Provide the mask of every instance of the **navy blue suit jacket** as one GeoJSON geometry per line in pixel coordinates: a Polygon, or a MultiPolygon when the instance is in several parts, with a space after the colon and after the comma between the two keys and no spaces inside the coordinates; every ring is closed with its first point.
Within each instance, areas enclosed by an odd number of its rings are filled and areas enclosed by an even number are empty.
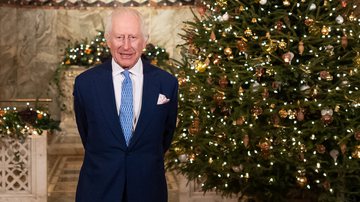
{"type": "Polygon", "coordinates": [[[144,76],[143,85],[142,106],[137,125],[129,145],[127,147],[123,135],[115,103],[115,97],[113,85],[111,61],[107,61],[82,73],[75,79],[74,90],[74,107],[77,125],[85,151],[84,160],[80,172],[76,196],[76,202],[121,202],[124,194],[128,197],[128,202],[167,202],[167,188],[164,167],[164,154],[170,146],[176,125],[178,93],[178,83],[176,78],[167,72],[143,61],[143,72],[144,76]],[[157,105],[159,93],[164,95],[171,100],[167,104],[157,105]]]}

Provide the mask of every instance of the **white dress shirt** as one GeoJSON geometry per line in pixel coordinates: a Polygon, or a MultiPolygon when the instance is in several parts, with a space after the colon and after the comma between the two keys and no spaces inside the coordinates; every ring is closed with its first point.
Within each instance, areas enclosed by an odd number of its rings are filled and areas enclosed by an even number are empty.
{"type": "MultiPolygon", "coordinates": [[[[143,83],[143,64],[140,58],[135,65],[130,69],[129,68],[130,75],[131,81],[132,79],[133,97],[133,104],[134,110],[133,108],[134,116],[133,129],[134,131],[138,119],[140,114],[142,101],[143,83]]],[[[119,114],[120,107],[121,101],[121,97],[122,83],[124,79],[124,75],[121,73],[125,70],[124,69],[116,63],[114,59],[112,59],[112,73],[114,90],[116,103],[117,113],[119,114]]]]}

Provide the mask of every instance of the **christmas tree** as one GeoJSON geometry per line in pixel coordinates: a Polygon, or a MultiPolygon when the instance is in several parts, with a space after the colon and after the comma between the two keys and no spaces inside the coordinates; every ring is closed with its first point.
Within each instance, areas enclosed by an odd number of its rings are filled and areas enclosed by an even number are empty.
{"type": "Polygon", "coordinates": [[[182,45],[185,51],[177,73],[180,87],[179,114],[177,133],[168,157],[167,165],[169,169],[178,170],[190,180],[196,180],[205,192],[212,190],[226,196],[251,197],[256,201],[293,201],[301,199],[305,201],[360,201],[360,91],[360,30],[359,21],[356,16],[356,2],[348,0],[249,0],[205,0],[196,8],[194,21],[186,22],[182,36],[186,43],[182,45]]]}

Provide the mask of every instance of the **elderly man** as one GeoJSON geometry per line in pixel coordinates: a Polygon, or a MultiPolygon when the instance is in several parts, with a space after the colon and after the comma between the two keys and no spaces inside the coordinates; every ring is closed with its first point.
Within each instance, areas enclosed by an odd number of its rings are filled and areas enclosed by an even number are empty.
{"type": "Polygon", "coordinates": [[[146,45],[148,36],[145,29],[145,25],[140,13],[133,9],[123,7],[113,11],[108,21],[105,32],[105,36],[112,55],[112,60],[94,67],[81,74],[76,78],[73,92],[76,121],[85,152],[84,160],[80,173],[76,196],[76,202],[167,202],[167,189],[164,165],[164,154],[170,146],[176,124],[178,92],[178,84],[177,79],[165,71],[158,68],[141,59],[141,54],[146,45]]]}

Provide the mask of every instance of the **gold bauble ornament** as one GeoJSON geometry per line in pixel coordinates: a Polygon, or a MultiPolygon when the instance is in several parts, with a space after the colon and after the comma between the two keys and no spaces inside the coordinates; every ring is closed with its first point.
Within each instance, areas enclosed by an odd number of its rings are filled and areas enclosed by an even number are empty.
{"type": "Polygon", "coordinates": [[[278,110],[280,111],[278,112],[281,118],[286,118],[288,116],[288,112],[284,109],[280,109],[282,110],[278,110]]]}
{"type": "Polygon", "coordinates": [[[349,21],[353,22],[357,20],[354,14],[353,13],[352,11],[349,17],[349,21]]]}
{"type": "Polygon", "coordinates": [[[255,75],[259,78],[263,76],[265,72],[265,69],[263,68],[256,68],[256,70],[255,75]]]}
{"type": "Polygon", "coordinates": [[[228,56],[232,55],[232,49],[229,47],[228,47],[224,49],[224,54],[228,56]]]}
{"type": "Polygon", "coordinates": [[[182,77],[178,77],[178,82],[179,86],[181,86],[185,85],[186,81],[186,78],[182,77]]]}
{"type": "Polygon", "coordinates": [[[313,35],[317,35],[320,34],[321,29],[319,29],[321,28],[315,25],[313,25],[309,27],[309,33],[313,35]]]}
{"type": "Polygon", "coordinates": [[[324,7],[328,6],[328,1],[326,0],[324,0],[324,4],[323,5],[324,7]]]}
{"type": "Polygon", "coordinates": [[[269,38],[264,44],[263,47],[265,52],[266,51],[268,53],[272,53],[276,51],[277,50],[277,46],[275,42],[273,42],[275,41],[269,38]]]}
{"type": "Polygon", "coordinates": [[[247,28],[244,32],[245,36],[250,37],[252,36],[252,31],[248,26],[247,28]]]}
{"type": "Polygon", "coordinates": [[[193,84],[192,83],[189,89],[190,93],[194,93],[197,92],[198,88],[197,85],[193,84]]]}
{"type": "Polygon", "coordinates": [[[321,33],[324,35],[328,35],[330,31],[330,28],[329,28],[324,25],[323,26],[321,30],[321,33]]]}
{"type": "Polygon", "coordinates": [[[193,121],[188,131],[189,131],[189,133],[194,135],[195,134],[199,133],[200,129],[200,120],[197,116],[193,121]]]}
{"type": "Polygon", "coordinates": [[[268,88],[264,88],[263,93],[262,91],[262,96],[264,99],[269,97],[269,93],[268,88]]]}
{"type": "Polygon", "coordinates": [[[189,53],[194,54],[194,55],[198,54],[199,50],[194,44],[190,44],[189,47],[189,53]]]}
{"type": "Polygon", "coordinates": [[[238,125],[243,125],[245,121],[245,117],[244,116],[240,116],[242,117],[237,118],[235,122],[237,126],[238,125]]]}
{"type": "Polygon", "coordinates": [[[282,38],[278,45],[279,48],[283,50],[287,47],[287,44],[282,38]]]}
{"type": "Polygon", "coordinates": [[[300,174],[296,177],[298,185],[301,187],[305,187],[307,185],[308,181],[306,176],[304,175],[306,174],[300,174]]]}
{"type": "Polygon", "coordinates": [[[238,91],[239,95],[245,92],[245,90],[240,86],[238,91]]]}
{"type": "Polygon", "coordinates": [[[334,110],[335,112],[339,112],[340,110],[340,106],[338,105],[336,105],[334,110]]]}
{"type": "Polygon", "coordinates": [[[263,138],[259,141],[259,145],[258,146],[260,147],[261,151],[269,151],[270,149],[271,143],[269,139],[267,138],[263,138]]]}
{"type": "Polygon", "coordinates": [[[224,101],[225,97],[224,99],[224,93],[223,93],[218,92],[214,94],[213,98],[217,105],[221,105],[224,101]]]}
{"type": "Polygon", "coordinates": [[[251,110],[251,111],[254,117],[255,116],[256,117],[262,114],[263,113],[263,109],[262,108],[258,106],[254,106],[251,110]]]}
{"type": "Polygon", "coordinates": [[[257,19],[256,18],[252,18],[251,22],[254,23],[258,22],[257,21],[257,19]]]}
{"type": "Polygon", "coordinates": [[[284,6],[290,6],[290,1],[288,0],[284,0],[283,3],[284,6]]]}
{"type": "Polygon", "coordinates": [[[197,60],[195,63],[195,68],[197,71],[202,73],[203,71],[204,73],[207,67],[206,63],[205,63],[201,61],[197,60]]]}
{"type": "Polygon", "coordinates": [[[219,6],[222,7],[226,6],[227,4],[227,0],[218,0],[216,1],[219,6]]]}
{"type": "Polygon", "coordinates": [[[360,145],[356,145],[358,146],[355,146],[354,151],[352,153],[352,157],[358,159],[360,158],[360,145]]]}
{"type": "Polygon", "coordinates": [[[298,48],[299,54],[302,55],[304,51],[304,45],[303,41],[299,41],[298,48]]]}
{"type": "Polygon", "coordinates": [[[356,68],[360,68],[360,55],[358,52],[357,55],[354,59],[354,65],[356,68]]]}
{"type": "Polygon", "coordinates": [[[239,13],[243,12],[245,10],[243,5],[242,4],[239,8],[239,13]]]}

